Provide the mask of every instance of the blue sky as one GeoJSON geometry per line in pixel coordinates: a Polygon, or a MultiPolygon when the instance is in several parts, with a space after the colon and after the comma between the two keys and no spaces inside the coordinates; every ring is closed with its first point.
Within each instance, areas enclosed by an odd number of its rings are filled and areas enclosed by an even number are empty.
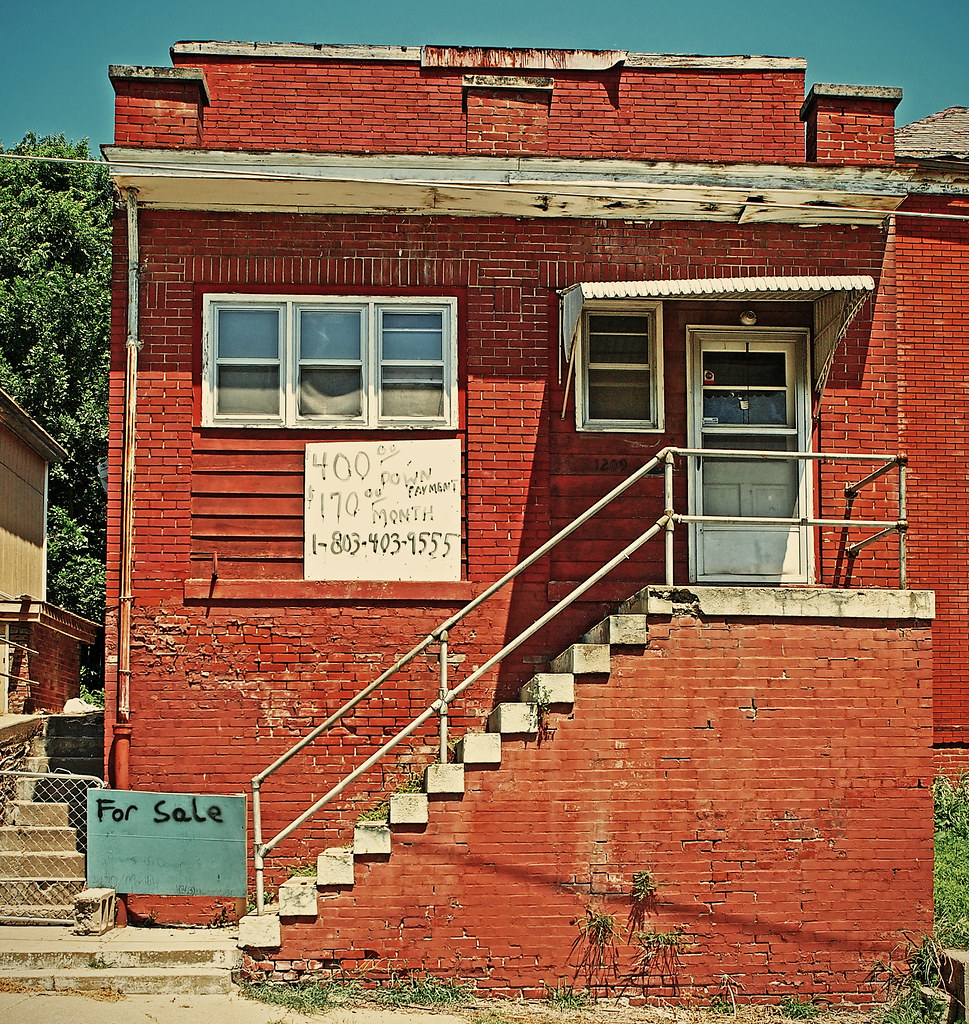
{"type": "Polygon", "coordinates": [[[7,0],[0,24],[0,144],[11,147],[28,131],[89,138],[94,146],[112,141],[112,92],[106,76],[108,64],[170,65],[168,49],[176,40],[201,39],[358,43],[482,45],[627,49],[642,52],[799,56],[808,59],[807,81],[903,87],[904,98],[896,116],[899,126],[951,105],[969,106],[969,0],[810,0],[801,4],[787,0],[563,0],[425,0],[418,2],[375,0],[297,2],[293,0],[168,0],[162,4],[113,0],[7,0]]]}

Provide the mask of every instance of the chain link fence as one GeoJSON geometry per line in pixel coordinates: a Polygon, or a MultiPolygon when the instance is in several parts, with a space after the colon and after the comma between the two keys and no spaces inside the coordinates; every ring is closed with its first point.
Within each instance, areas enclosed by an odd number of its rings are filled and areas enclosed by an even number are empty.
{"type": "Polygon", "coordinates": [[[0,923],[61,923],[73,919],[73,897],[85,888],[85,867],[87,845],[86,812],[88,790],[104,788],[106,783],[96,777],[59,772],[0,771],[0,923]]]}

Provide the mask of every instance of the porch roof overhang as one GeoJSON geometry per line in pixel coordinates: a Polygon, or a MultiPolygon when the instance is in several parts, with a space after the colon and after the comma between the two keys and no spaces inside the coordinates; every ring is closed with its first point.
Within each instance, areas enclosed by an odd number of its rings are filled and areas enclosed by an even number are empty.
{"type": "Polygon", "coordinates": [[[865,275],[835,276],[747,277],[605,282],[580,282],[561,290],[561,339],[566,360],[572,360],[582,310],[587,303],[629,299],[812,302],[814,308],[813,351],[813,381],[818,392],[822,390],[837,348],[851,322],[867,298],[875,289],[874,278],[865,275]]]}
{"type": "Polygon", "coordinates": [[[226,212],[346,213],[628,220],[685,220],[750,225],[765,224],[878,226],[897,209],[911,190],[908,178],[885,168],[827,167],[792,165],[697,163],[525,156],[299,153],[103,147],[111,177],[119,189],[136,189],[139,207],[226,212]]]}

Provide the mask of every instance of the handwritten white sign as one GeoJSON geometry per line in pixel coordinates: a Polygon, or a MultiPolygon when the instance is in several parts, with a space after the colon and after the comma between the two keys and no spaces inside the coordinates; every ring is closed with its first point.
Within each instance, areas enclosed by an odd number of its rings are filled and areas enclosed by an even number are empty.
{"type": "Polygon", "coordinates": [[[461,567],[460,445],[457,439],[316,443],[306,444],[304,482],[304,575],[307,580],[460,581],[461,567]]]}

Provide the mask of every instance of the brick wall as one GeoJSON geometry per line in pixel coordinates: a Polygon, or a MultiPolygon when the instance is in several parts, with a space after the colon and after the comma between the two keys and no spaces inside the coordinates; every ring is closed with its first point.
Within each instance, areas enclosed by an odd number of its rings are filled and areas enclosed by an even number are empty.
{"type": "MultiPolygon", "coordinates": [[[[202,69],[212,101],[201,117],[192,85],[172,83],[147,88],[139,82],[118,82],[116,143],[134,146],[199,146],[209,149],[274,150],[324,152],[447,154],[481,151],[479,135],[471,126],[481,112],[477,98],[464,103],[463,68],[422,68],[415,62],[353,62],[345,60],[239,59],[176,54],[177,67],[202,69]]],[[[541,71],[556,80],[542,130],[529,140],[530,117],[522,118],[531,101],[502,101],[490,110],[495,122],[486,151],[499,155],[541,150],[558,156],[696,160],[803,162],[804,136],[798,113],[804,90],[803,72],[790,70],[753,71],[623,68],[601,72],[541,71]],[[500,118],[512,129],[507,144],[502,146],[500,118]]]]}
{"type": "MultiPolygon", "coordinates": [[[[964,341],[969,331],[969,224],[956,220],[898,217],[898,287],[899,383],[903,445],[910,455],[909,512],[910,528],[910,571],[913,578],[936,588],[938,615],[934,625],[936,742],[961,746],[963,763],[969,764],[969,670],[965,661],[969,640],[969,600],[963,572],[969,473],[964,454],[969,448],[966,382],[969,377],[969,362],[964,341]]],[[[963,200],[909,199],[903,208],[914,212],[966,215],[963,200]]]]}
{"type": "Polygon", "coordinates": [[[492,994],[544,996],[544,986],[574,985],[627,994],[710,998],[725,973],[746,997],[821,994],[873,996],[867,976],[875,960],[888,956],[902,934],[931,928],[931,673],[928,629],[852,621],[731,622],[680,617],[651,623],[649,646],[614,656],[612,677],[578,685],[574,714],[550,713],[544,739],[504,742],[501,768],[468,771],[465,798],[433,801],[428,828],[396,833],[391,860],[358,861],[354,888],[324,893],[320,922],[289,922],[282,948],[272,960],[250,959],[249,970],[293,977],[324,962],[373,978],[417,970],[472,982],[492,994]],[[578,925],[589,911],[611,914],[627,930],[615,945],[616,969],[589,969],[578,925]],[[637,967],[636,931],[683,932],[680,954],[637,967]],[[632,874],[649,869],[658,881],[655,899],[637,907],[630,900],[632,874]]]}
{"type": "MultiPolygon", "coordinates": [[[[885,240],[877,230],[759,227],[622,224],[349,217],[231,216],[144,211],[141,222],[143,278],[134,592],[131,784],[180,791],[240,792],[251,777],[452,612],[665,443],[686,441],[685,324],[738,322],[739,304],[670,303],[666,310],[668,432],[664,435],[578,434],[557,373],[557,288],[577,280],[715,274],[886,273],[885,240]],[[434,589],[387,584],[306,584],[301,579],[302,448],[307,441],[346,438],[347,432],[199,429],[201,297],[205,291],[394,293],[409,289],[421,294],[457,294],[460,302],[465,582],[434,589]],[[234,481],[259,479],[265,530],[234,481]]],[[[888,284],[852,327],[823,402],[827,446],[896,450],[894,347],[888,284]]],[[[651,482],[604,526],[588,530],[568,552],[536,567],[500,600],[451,635],[451,653],[465,666],[478,663],[548,607],[557,582],[579,579],[592,547],[602,561],[661,511],[661,492],[651,482]]],[[[424,706],[436,689],[435,666],[424,659],[365,714],[359,714],[312,751],[314,785],[308,793],[302,761],[267,785],[267,832],[284,825],[424,706]]],[[[496,698],[509,697],[532,672],[641,584],[661,579],[661,546],[656,545],[505,663],[454,708],[457,729],[480,723],[496,698]]],[[[332,813],[281,849],[271,882],[314,855],[321,844],[346,842],[355,811],[434,756],[433,724],[403,747],[401,761],[369,777],[332,813]]],[[[849,584],[894,583],[892,557],[865,557],[849,571],[835,559],[821,563],[825,578],[849,584]]],[[[112,485],[117,478],[124,320],[119,314],[114,325],[112,485]]],[[[760,325],[810,325],[811,305],[759,303],[760,325]]],[[[119,311],[125,306],[123,236],[119,236],[115,296],[119,311]]],[[[111,486],[111,568],[117,567],[118,491],[111,486]]],[[[822,490],[832,510],[843,480],[827,468],[822,490]]],[[[685,534],[676,540],[677,578],[686,579],[685,534]]],[[[190,910],[147,903],[135,910],[183,916],[190,910]]],[[[197,900],[190,909],[195,920],[210,920],[217,910],[197,900]]],[[[677,481],[677,501],[685,505],[685,479],[677,481]]],[[[117,662],[109,623],[109,668],[117,662]]]]}
{"type": "Polygon", "coordinates": [[[10,622],[10,640],[30,651],[12,650],[10,673],[17,678],[9,680],[9,711],[16,714],[32,714],[40,711],[61,712],[67,700],[79,696],[80,660],[79,641],[38,622],[10,622]]]}

